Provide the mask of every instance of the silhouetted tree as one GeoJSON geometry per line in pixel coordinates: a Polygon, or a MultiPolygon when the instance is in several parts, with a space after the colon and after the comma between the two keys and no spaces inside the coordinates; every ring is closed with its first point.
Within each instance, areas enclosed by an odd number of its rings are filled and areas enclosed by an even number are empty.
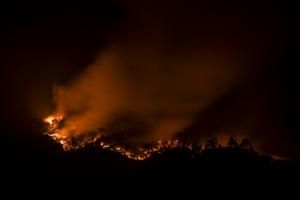
{"type": "Polygon", "coordinates": [[[200,144],[201,145],[194,144],[193,143],[192,148],[193,153],[200,154],[200,153],[202,149],[202,145],[200,144]]]}
{"type": "Polygon", "coordinates": [[[213,149],[217,148],[218,142],[217,137],[213,137],[207,140],[207,144],[205,145],[205,149],[213,149]]]}
{"type": "Polygon", "coordinates": [[[236,148],[238,145],[237,141],[234,137],[230,137],[228,141],[228,142],[227,146],[231,148],[236,148]]]}
{"type": "Polygon", "coordinates": [[[242,140],[240,146],[240,148],[248,150],[253,150],[252,143],[250,139],[248,138],[246,138],[242,140]]]}

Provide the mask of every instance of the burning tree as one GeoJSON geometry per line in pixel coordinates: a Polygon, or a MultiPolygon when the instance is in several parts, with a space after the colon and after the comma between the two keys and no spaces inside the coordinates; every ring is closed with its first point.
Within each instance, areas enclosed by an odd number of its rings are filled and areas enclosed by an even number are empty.
{"type": "Polygon", "coordinates": [[[112,151],[117,152],[131,159],[138,160],[143,160],[148,158],[155,154],[159,154],[171,149],[177,148],[181,149],[185,149],[189,150],[192,154],[199,155],[206,150],[222,149],[226,148],[235,149],[240,149],[249,151],[253,151],[252,143],[250,139],[246,138],[242,139],[239,144],[234,137],[230,137],[228,140],[227,146],[225,147],[218,143],[218,138],[216,137],[209,138],[206,142],[204,151],[201,144],[188,144],[186,137],[182,140],[178,139],[173,139],[166,141],[158,141],[150,145],[144,146],[141,145],[133,149],[129,149],[119,145],[114,144],[105,134],[105,130],[101,129],[82,135],[76,135],[78,136],[64,134],[62,127],[64,122],[64,118],[61,114],[57,114],[48,117],[43,121],[48,124],[48,128],[46,134],[59,143],[60,143],[65,151],[75,150],[81,148],[92,145],[101,149],[111,150],[112,151]]]}

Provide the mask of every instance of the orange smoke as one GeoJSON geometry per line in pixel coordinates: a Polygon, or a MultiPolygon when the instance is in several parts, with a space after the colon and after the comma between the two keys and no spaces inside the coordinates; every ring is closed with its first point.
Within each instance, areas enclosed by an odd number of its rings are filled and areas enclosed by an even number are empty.
{"type": "MultiPolygon", "coordinates": [[[[85,71],[68,85],[55,88],[54,93],[55,104],[57,105],[55,113],[64,113],[64,119],[54,136],[59,139],[64,138],[61,142],[68,144],[67,140],[71,138],[80,138],[89,141],[91,133],[102,134],[113,138],[116,143],[123,144],[137,144],[153,142],[160,140],[170,140],[177,133],[182,131],[193,123],[196,116],[216,101],[225,95],[243,79],[249,71],[249,67],[253,68],[257,59],[253,58],[252,52],[257,53],[257,47],[253,49],[254,41],[260,41],[257,36],[242,32],[237,21],[232,21],[231,16],[223,13],[213,19],[214,27],[202,20],[211,15],[203,16],[200,11],[192,9],[186,16],[180,16],[181,24],[175,16],[165,14],[165,10],[154,2],[153,7],[158,6],[155,12],[138,5],[128,18],[128,30],[120,31],[121,34],[115,37],[108,49],[102,52],[95,62],[88,66],[85,71]],[[199,18],[203,21],[194,20],[199,18]]],[[[50,117],[45,120],[52,126],[54,119],[62,120],[62,118],[50,117]]]]}
{"type": "MultiPolygon", "coordinates": [[[[235,65],[231,65],[222,63],[217,63],[213,60],[208,64],[193,58],[182,56],[181,61],[175,61],[179,58],[170,59],[166,59],[159,57],[150,63],[150,58],[139,59],[139,54],[131,53],[127,53],[129,57],[125,58],[121,55],[125,52],[117,49],[113,49],[102,55],[96,63],[92,65],[76,80],[71,85],[63,87],[57,87],[54,94],[57,107],[56,113],[64,113],[65,121],[61,128],[61,133],[66,136],[81,136],[87,133],[95,131],[99,129],[104,129],[106,133],[115,137],[119,137],[126,142],[148,142],[160,140],[169,140],[177,133],[181,131],[192,123],[195,116],[213,102],[224,94],[236,81],[239,73],[235,65]],[[131,69],[133,66],[138,66],[134,69],[131,69]],[[122,136],[123,132],[127,137],[122,136]],[[131,73],[136,73],[134,77],[131,73]]],[[[51,123],[56,118],[50,117],[45,120],[51,123]]]]}
{"type": "Polygon", "coordinates": [[[44,121],[44,122],[49,124],[50,125],[54,125],[52,124],[56,121],[59,121],[63,119],[63,115],[59,114],[54,114],[56,115],[51,115],[45,118],[44,121]]]}

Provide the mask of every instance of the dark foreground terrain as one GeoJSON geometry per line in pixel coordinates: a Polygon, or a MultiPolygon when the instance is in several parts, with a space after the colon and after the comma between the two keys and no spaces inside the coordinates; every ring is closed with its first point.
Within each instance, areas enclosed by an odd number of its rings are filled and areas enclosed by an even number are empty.
{"type": "Polygon", "coordinates": [[[101,149],[92,145],[85,148],[69,152],[64,152],[60,146],[47,136],[43,135],[36,135],[32,138],[28,138],[25,134],[17,138],[10,136],[6,136],[5,140],[2,140],[1,175],[9,180],[19,181],[34,180],[38,182],[47,180],[64,181],[76,181],[89,183],[95,181],[103,180],[107,178],[133,178],[138,177],[149,178],[157,180],[175,180],[179,179],[194,180],[202,180],[205,178],[218,181],[217,178],[224,177],[229,180],[237,178],[244,180],[251,178],[258,180],[273,178],[290,178],[294,179],[299,176],[300,168],[299,162],[295,160],[280,160],[264,155],[259,154],[254,150],[248,147],[234,146],[221,147],[217,146],[205,146],[200,150],[197,146],[190,149],[184,147],[180,147],[172,149],[166,149],[162,152],[142,161],[131,160],[115,152],[101,149]]]}

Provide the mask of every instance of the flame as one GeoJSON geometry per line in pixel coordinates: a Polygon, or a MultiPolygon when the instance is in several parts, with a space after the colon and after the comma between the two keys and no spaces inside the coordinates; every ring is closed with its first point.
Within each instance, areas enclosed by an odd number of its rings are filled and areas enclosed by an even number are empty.
{"type": "Polygon", "coordinates": [[[59,114],[54,114],[56,115],[51,115],[45,118],[44,117],[44,122],[49,124],[50,125],[54,125],[52,124],[56,121],[61,121],[63,119],[63,115],[59,114]]]}
{"type": "MultiPolygon", "coordinates": [[[[144,147],[140,146],[134,150],[130,150],[118,145],[105,141],[104,133],[98,132],[92,134],[88,134],[84,137],[79,139],[76,136],[65,133],[65,129],[63,127],[64,116],[61,114],[55,114],[49,116],[44,119],[44,122],[48,124],[48,128],[45,134],[49,136],[58,143],[62,145],[63,149],[66,151],[75,150],[81,148],[83,148],[89,144],[98,146],[101,149],[111,150],[112,151],[117,152],[130,159],[139,160],[144,160],[150,157],[155,154],[159,154],[163,152],[168,149],[173,149],[179,147],[183,147],[190,150],[193,150],[193,144],[184,144],[177,139],[175,139],[164,141],[159,140],[150,147],[144,147]]],[[[223,143],[227,140],[220,138],[223,140],[219,143],[220,147],[224,147],[223,143]]]]}
{"type": "Polygon", "coordinates": [[[49,136],[58,143],[62,145],[63,149],[66,151],[82,148],[89,144],[97,144],[100,148],[105,149],[111,150],[119,153],[131,159],[138,160],[142,160],[146,159],[150,157],[154,154],[163,152],[165,149],[169,149],[179,147],[179,140],[158,141],[149,148],[139,147],[134,151],[126,149],[123,147],[109,143],[105,142],[103,139],[103,134],[99,134],[92,136],[88,137],[88,136],[81,140],[74,143],[74,138],[71,136],[67,136],[63,133],[63,129],[58,128],[64,118],[62,114],[55,114],[47,117],[43,121],[48,124],[48,128],[45,134],[49,136]]]}

